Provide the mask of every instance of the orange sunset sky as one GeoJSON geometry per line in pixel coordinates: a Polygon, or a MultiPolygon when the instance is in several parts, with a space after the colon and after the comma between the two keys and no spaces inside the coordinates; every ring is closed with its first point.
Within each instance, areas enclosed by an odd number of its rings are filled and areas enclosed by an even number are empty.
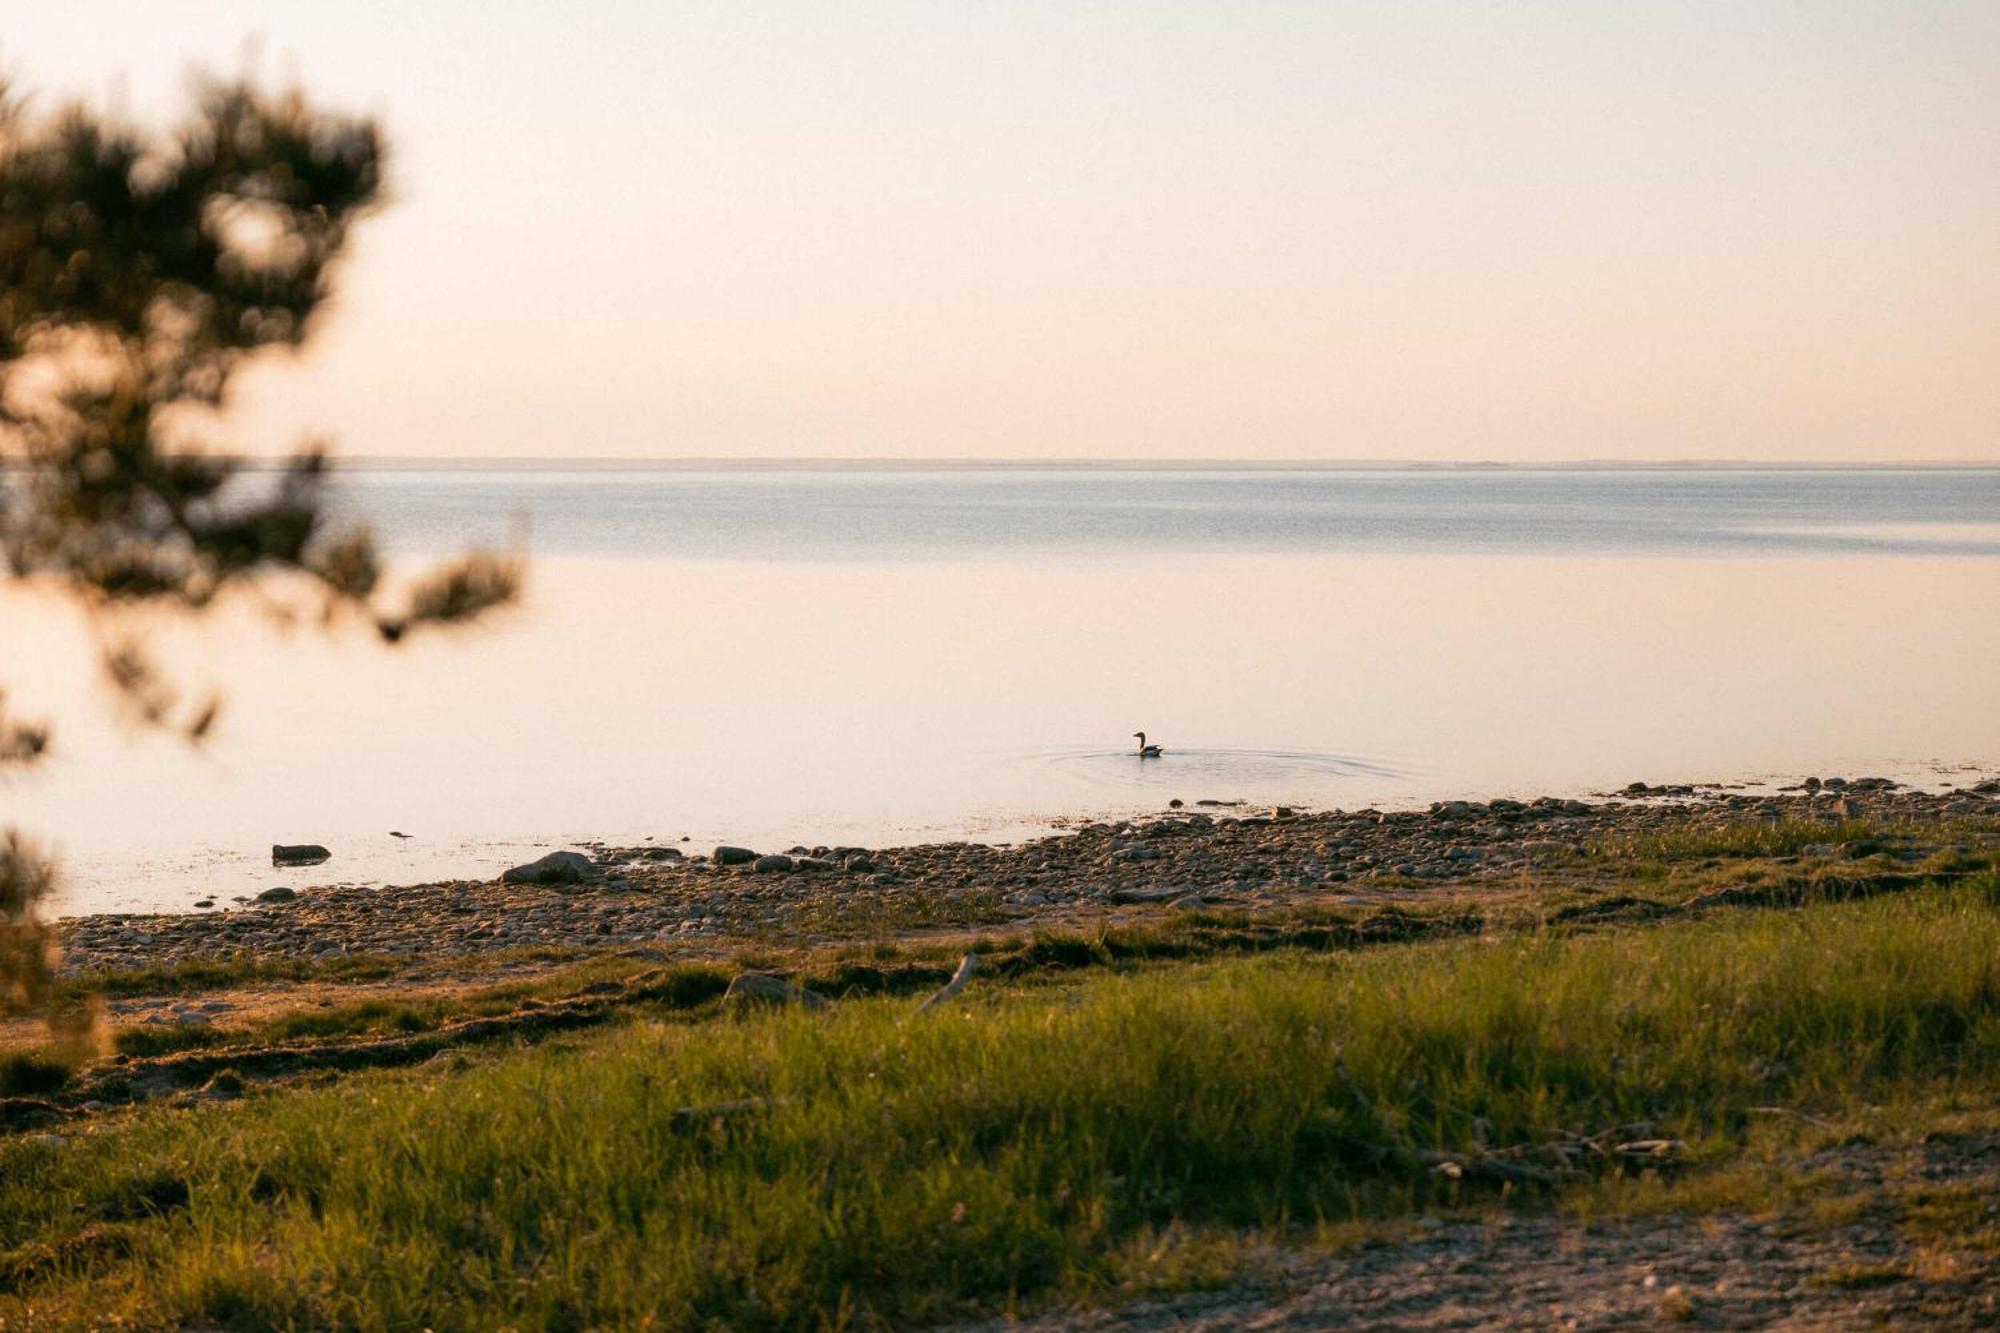
{"type": "Polygon", "coordinates": [[[338,108],[379,114],[391,134],[395,204],[359,232],[336,311],[307,358],[246,376],[231,444],[274,448],[323,430],[346,455],[1884,461],[2000,461],[2000,11],[1986,3],[1293,4],[1289,3],[593,3],[8,2],[0,19],[0,67],[42,107],[78,95],[157,123],[179,107],[191,67],[236,72],[254,36],[257,68],[338,108]]]}

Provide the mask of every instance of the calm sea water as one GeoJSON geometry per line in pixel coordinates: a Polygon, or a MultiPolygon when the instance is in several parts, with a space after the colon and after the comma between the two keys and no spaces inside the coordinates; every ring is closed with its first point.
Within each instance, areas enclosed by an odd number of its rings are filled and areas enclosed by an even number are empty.
{"type": "Polygon", "coordinates": [[[536,551],[552,555],[661,561],[841,562],[1122,558],[1150,554],[1481,554],[1585,555],[2000,554],[2000,471],[1419,470],[1161,470],[974,468],[943,471],[833,468],[765,471],[354,472],[342,478],[350,512],[373,523],[390,544],[421,548],[466,538],[504,545],[524,526],[536,551]]]}
{"type": "Polygon", "coordinates": [[[344,473],[340,503],[412,560],[472,543],[525,542],[534,575],[525,603],[485,628],[384,650],[361,633],[282,632],[246,607],[156,634],[155,644],[185,679],[225,691],[224,730],[200,753],[117,727],[91,670],[89,629],[71,608],[19,588],[0,594],[0,670],[18,707],[59,720],[57,758],[34,778],[0,791],[0,823],[21,823],[60,845],[69,866],[68,911],[176,908],[285,883],[392,883],[491,872],[538,850],[588,839],[764,845],[1018,836],[1065,817],[1154,810],[1173,797],[1356,807],[1458,795],[1592,792],[1636,779],[1743,781],[1862,771],[1960,783],[2000,765],[2000,471],[1709,471],[852,469],[344,473]],[[316,870],[273,872],[267,848],[277,842],[326,842],[336,856],[316,870]],[[1129,735],[1144,728],[1168,752],[1142,762],[1129,735]]]}

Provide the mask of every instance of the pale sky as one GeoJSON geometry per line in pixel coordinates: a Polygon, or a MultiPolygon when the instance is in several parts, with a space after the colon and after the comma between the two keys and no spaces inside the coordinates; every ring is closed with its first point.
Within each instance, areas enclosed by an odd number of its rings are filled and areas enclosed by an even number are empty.
{"type": "Polygon", "coordinates": [[[818,456],[1151,458],[2000,460],[2000,5],[1989,0],[1508,4],[1224,2],[762,3],[233,0],[0,0],[0,67],[44,103],[78,94],[157,121],[178,108],[190,67],[236,71],[255,36],[261,68],[335,108],[379,114],[394,146],[394,205],[360,230],[335,313],[308,357],[245,379],[239,445],[325,432],[347,455],[818,456]]]}

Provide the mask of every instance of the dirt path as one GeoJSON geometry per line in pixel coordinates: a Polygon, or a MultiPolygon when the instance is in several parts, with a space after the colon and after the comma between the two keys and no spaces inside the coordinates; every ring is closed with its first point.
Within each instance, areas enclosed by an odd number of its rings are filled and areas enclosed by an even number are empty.
{"type": "Polygon", "coordinates": [[[1108,1310],[1056,1314],[1022,1323],[988,1322],[958,1333],[1193,1333],[1218,1330],[1635,1329],[1673,1324],[1728,1329],[2000,1329],[2000,1136],[1980,1136],[1898,1150],[1864,1145],[1831,1150],[1813,1161],[1828,1194],[1855,1201],[1859,1220],[1832,1228],[1807,1228],[1796,1219],[1660,1216],[1585,1225],[1566,1219],[1529,1218],[1474,1225],[1427,1224],[1418,1239],[1334,1255],[1291,1252],[1272,1257],[1264,1275],[1230,1290],[1144,1300],[1108,1310]]]}

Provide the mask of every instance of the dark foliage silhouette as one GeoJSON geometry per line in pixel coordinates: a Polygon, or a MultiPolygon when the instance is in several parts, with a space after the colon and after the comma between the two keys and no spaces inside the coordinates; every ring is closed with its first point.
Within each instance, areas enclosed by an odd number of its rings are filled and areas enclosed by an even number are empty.
{"type": "MultiPolygon", "coordinates": [[[[214,698],[187,697],[118,623],[120,610],[142,605],[198,615],[234,590],[250,588],[286,616],[362,617],[392,644],[425,627],[469,621],[514,596],[521,572],[514,558],[475,553],[418,578],[393,599],[385,589],[382,560],[368,531],[329,524],[326,456],[316,444],[254,467],[205,445],[238,370],[253,358],[303,346],[315,331],[352,226],[381,203],[385,145],[375,123],[318,111],[299,92],[272,94],[249,82],[202,82],[187,120],[168,134],[149,133],[76,105],[39,117],[0,83],[0,545],[9,575],[54,587],[85,605],[100,632],[103,671],[140,721],[200,740],[218,717],[214,698]]],[[[36,913],[55,880],[51,867],[18,832],[0,839],[0,1013],[45,1007],[51,991],[49,932],[36,913]]],[[[44,756],[53,741],[47,724],[12,713],[0,694],[0,777],[44,756]]]]}

